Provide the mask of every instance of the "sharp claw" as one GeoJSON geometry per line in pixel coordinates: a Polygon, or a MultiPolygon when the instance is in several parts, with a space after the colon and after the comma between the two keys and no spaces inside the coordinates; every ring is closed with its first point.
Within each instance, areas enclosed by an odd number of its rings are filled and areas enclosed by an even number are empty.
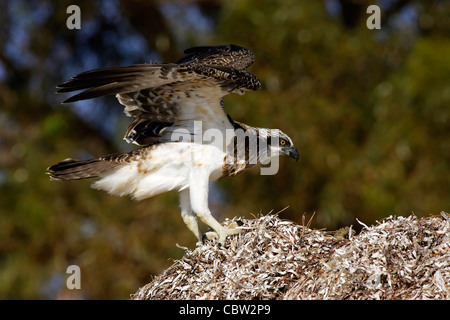
{"type": "Polygon", "coordinates": [[[226,238],[231,235],[240,234],[241,230],[242,229],[238,228],[244,224],[241,220],[238,220],[233,223],[225,227],[224,227],[217,231],[209,231],[203,234],[201,239],[203,244],[208,240],[217,239],[217,242],[219,247],[224,246],[226,242],[226,238]]]}

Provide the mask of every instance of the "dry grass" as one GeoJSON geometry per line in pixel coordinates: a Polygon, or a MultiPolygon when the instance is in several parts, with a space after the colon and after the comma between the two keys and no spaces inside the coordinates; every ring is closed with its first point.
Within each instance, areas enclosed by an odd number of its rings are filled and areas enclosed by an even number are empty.
{"type": "Polygon", "coordinates": [[[268,215],[253,219],[242,219],[246,231],[237,236],[230,237],[225,247],[219,248],[213,243],[207,243],[192,250],[187,249],[183,258],[177,261],[162,274],[156,277],[132,296],[132,299],[352,299],[450,299],[450,220],[443,212],[442,215],[419,219],[413,215],[406,217],[390,217],[375,226],[365,227],[358,235],[345,239],[337,232],[325,232],[298,225],[293,222],[279,219],[277,215],[268,215]]]}

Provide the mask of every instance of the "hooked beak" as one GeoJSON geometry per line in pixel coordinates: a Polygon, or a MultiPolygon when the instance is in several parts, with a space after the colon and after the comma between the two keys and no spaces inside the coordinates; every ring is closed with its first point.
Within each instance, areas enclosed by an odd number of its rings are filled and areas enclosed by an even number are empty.
{"type": "Polygon", "coordinates": [[[299,153],[297,149],[294,147],[292,147],[287,150],[287,155],[292,158],[296,160],[297,162],[299,158],[299,153]]]}

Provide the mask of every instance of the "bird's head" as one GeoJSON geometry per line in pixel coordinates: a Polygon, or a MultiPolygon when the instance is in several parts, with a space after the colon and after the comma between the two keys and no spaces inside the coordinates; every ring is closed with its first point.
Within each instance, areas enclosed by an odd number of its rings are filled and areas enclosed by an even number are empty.
{"type": "Polygon", "coordinates": [[[273,153],[281,155],[283,154],[288,156],[298,161],[299,157],[299,153],[297,149],[295,148],[291,138],[286,134],[280,130],[276,130],[278,133],[278,137],[276,133],[273,137],[272,137],[270,146],[273,153]]]}
{"type": "Polygon", "coordinates": [[[270,152],[270,157],[274,157],[282,155],[286,155],[296,160],[296,162],[299,158],[299,151],[295,148],[291,138],[285,133],[278,129],[265,129],[259,128],[258,132],[260,137],[266,139],[270,152]]]}

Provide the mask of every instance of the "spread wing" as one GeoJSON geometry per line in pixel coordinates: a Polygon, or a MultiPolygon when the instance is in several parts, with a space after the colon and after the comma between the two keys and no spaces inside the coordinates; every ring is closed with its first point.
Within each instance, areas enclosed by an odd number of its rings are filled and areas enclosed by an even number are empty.
{"type": "Polygon", "coordinates": [[[220,128],[229,123],[221,105],[222,96],[231,93],[237,93],[242,94],[246,91],[259,89],[261,85],[259,78],[244,70],[254,62],[254,55],[250,50],[234,45],[212,47],[197,47],[185,50],[187,56],[175,63],[156,63],[132,65],[126,67],[99,69],[85,72],[75,76],[70,80],[58,86],[58,93],[84,90],[63,102],[66,103],[115,94],[121,104],[125,106],[124,111],[132,120],[125,135],[125,140],[141,145],[148,145],[160,140],[163,132],[170,127],[191,127],[193,121],[202,121],[208,125],[203,128],[212,127],[220,128]]]}

